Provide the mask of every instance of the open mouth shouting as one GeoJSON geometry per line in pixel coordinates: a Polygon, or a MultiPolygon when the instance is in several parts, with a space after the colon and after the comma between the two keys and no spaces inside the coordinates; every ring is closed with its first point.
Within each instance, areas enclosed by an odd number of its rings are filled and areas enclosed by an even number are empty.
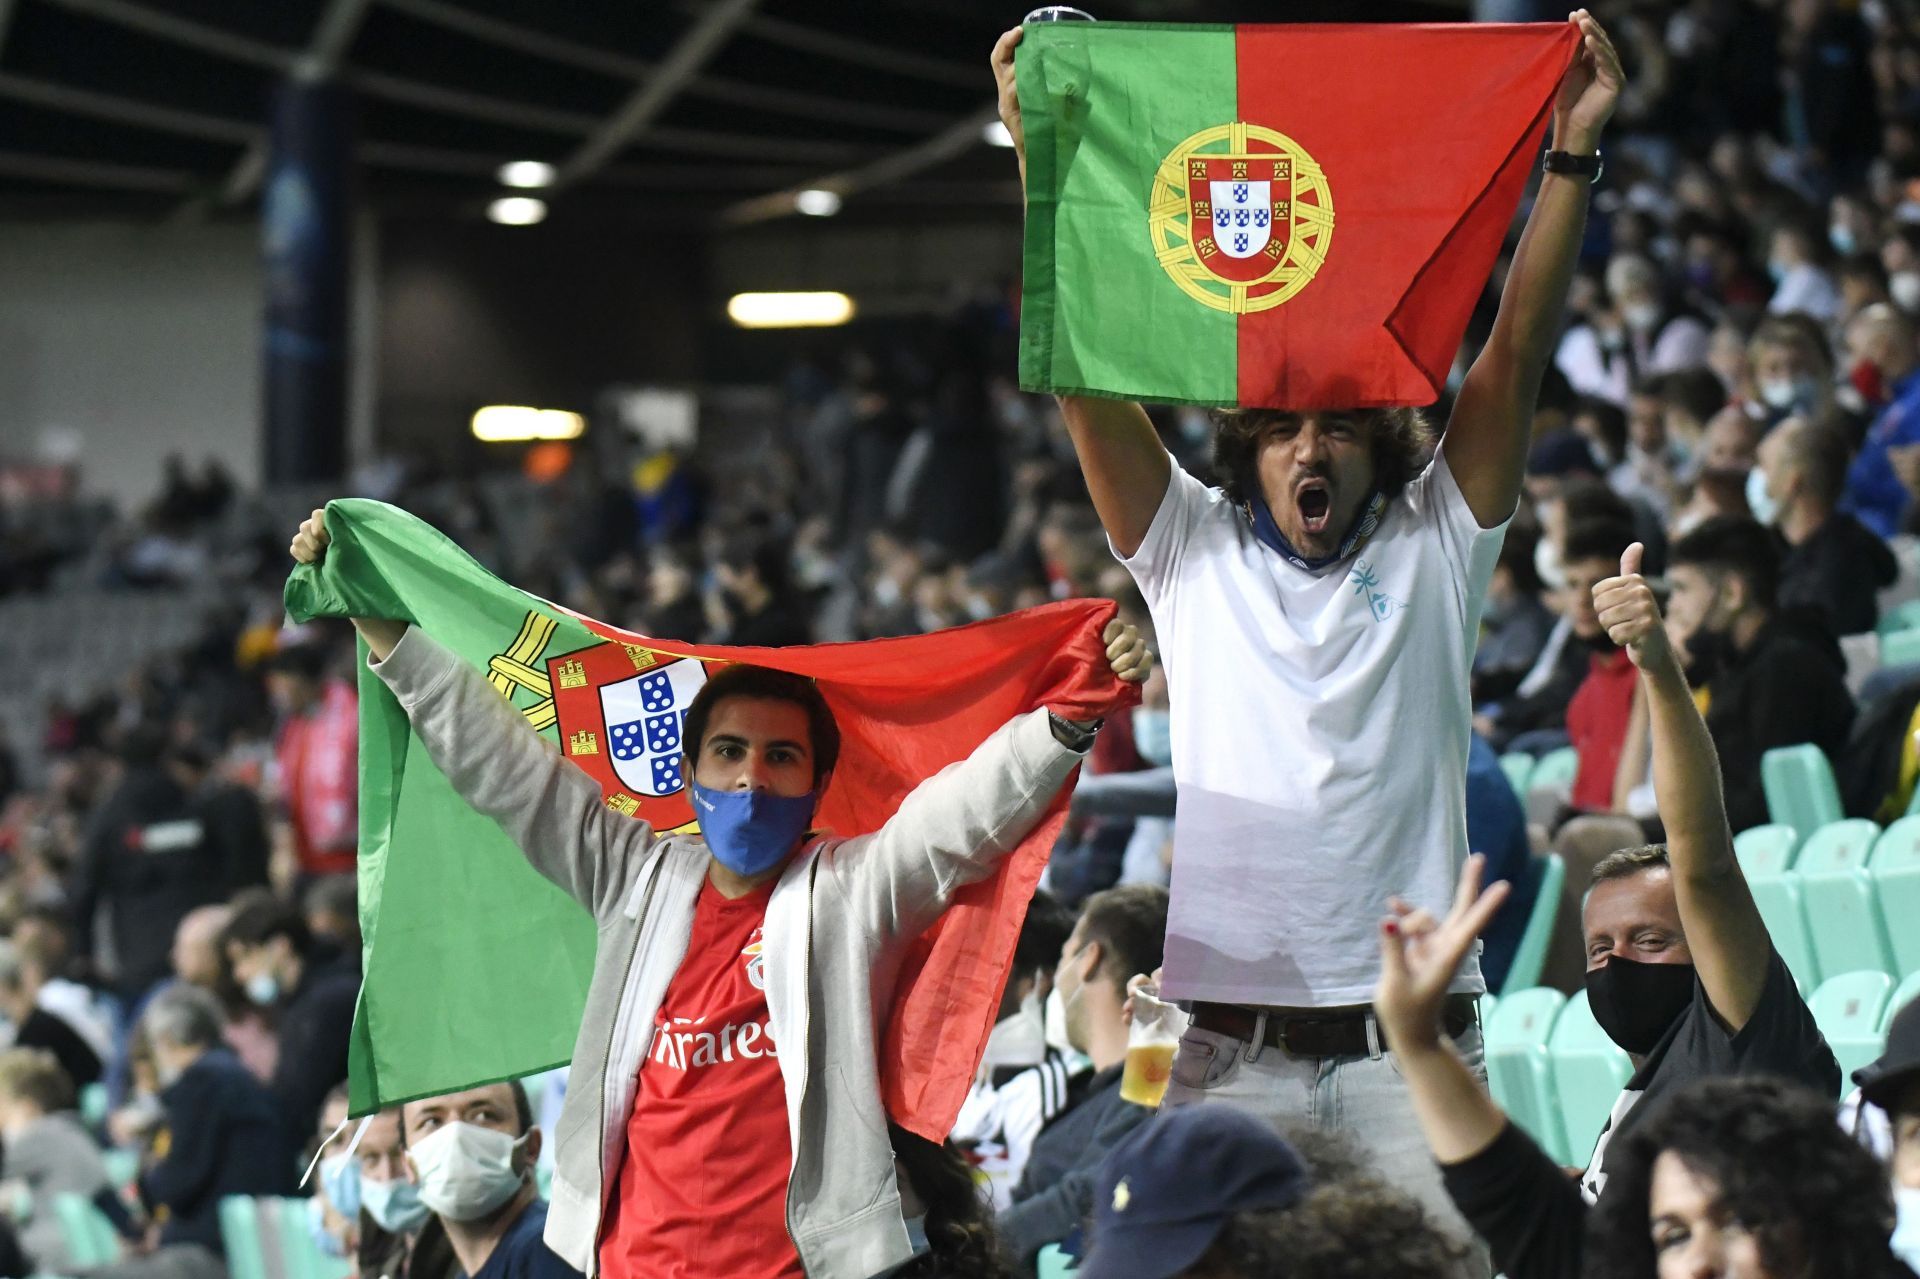
{"type": "Polygon", "coordinates": [[[1295,488],[1295,500],[1304,531],[1310,535],[1319,536],[1326,532],[1331,516],[1331,492],[1326,480],[1315,477],[1304,480],[1295,488]]]}

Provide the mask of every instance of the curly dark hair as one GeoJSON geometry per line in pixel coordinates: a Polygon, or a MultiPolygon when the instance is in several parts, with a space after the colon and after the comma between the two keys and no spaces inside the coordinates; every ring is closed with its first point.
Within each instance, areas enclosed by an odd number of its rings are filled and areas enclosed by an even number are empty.
{"type": "Polygon", "coordinates": [[[1012,1279],[993,1227],[991,1210],[965,1159],[950,1142],[936,1144],[897,1125],[888,1124],[895,1154],[926,1209],[924,1226],[930,1250],[893,1272],[895,1279],[1012,1279]]]}
{"type": "Polygon", "coordinates": [[[1835,1122],[1832,1099],[1776,1078],[1705,1079],[1676,1092],[1645,1122],[1609,1151],[1607,1190],[1588,1222],[1587,1273],[1595,1279],[1644,1279],[1658,1270],[1651,1234],[1650,1193],[1655,1160],[1663,1153],[1676,1154],[1695,1175],[1716,1183],[1727,1211],[1754,1231],[1763,1261],[1773,1274],[1799,1273],[1814,1279],[1868,1279],[1907,1273],[1894,1261],[1888,1243],[1895,1217],[1886,1170],[1835,1122]]]}
{"type": "MultiPolygon", "coordinates": [[[[1420,408],[1375,408],[1330,415],[1356,417],[1367,421],[1377,486],[1390,501],[1430,462],[1439,436],[1420,408]]],[[[1215,478],[1231,501],[1241,503],[1249,499],[1248,481],[1254,474],[1261,436],[1276,422],[1302,416],[1291,412],[1259,409],[1216,410],[1213,461],[1215,478]]]]}
{"type": "Polygon", "coordinates": [[[1287,1208],[1244,1213],[1229,1219],[1207,1252],[1185,1273],[1192,1278],[1285,1274],[1290,1279],[1374,1279],[1389,1275],[1399,1279],[1452,1279],[1459,1274],[1468,1249],[1445,1234],[1419,1203],[1370,1175],[1324,1179],[1302,1200],[1287,1208]]]}

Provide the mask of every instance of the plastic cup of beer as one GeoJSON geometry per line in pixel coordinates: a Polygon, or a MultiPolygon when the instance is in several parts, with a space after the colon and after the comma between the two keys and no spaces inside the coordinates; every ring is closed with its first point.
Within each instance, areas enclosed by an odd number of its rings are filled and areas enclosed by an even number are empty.
{"type": "Polygon", "coordinates": [[[1093,16],[1081,9],[1064,5],[1050,5],[1035,9],[1025,16],[1023,24],[1059,21],[1094,21],[1093,16]]]}
{"type": "Polygon", "coordinates": [[[1130,1029],[1119,1095],[1123,1100],[1148,1107],[1159,1107],[1164,1099],[1185,1018],[1178,1006],[1158,999],[1155,987],[1143,984],[1132,992],[1134,1013],[1130,1029]]]}

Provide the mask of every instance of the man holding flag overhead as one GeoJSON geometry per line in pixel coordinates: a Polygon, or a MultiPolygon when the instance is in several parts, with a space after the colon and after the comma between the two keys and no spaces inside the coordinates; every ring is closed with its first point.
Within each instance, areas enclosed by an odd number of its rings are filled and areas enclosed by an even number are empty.
{"type": "MultiPolygon", "coordinates": [[[[1464,806],[1469,667],[1485,587],[1520,492],[1534,400],[1555,343],[1598,163],[1598,139],[1624,84],[1619,60],[1601,26],[1583,9],[1562,25],[1163,27],[1059,22],[1006,33],[992,55],[1002,118],[1019,148],[1028,206],[1022,333],[1022,385],[1056,392],[1104,529],[1150,603],[1172,687],[1178,811],[1163,991],[1192,1003],[1193,1028],[1180,1047],[1168,1104],[1226,1100],[1281,1119],[1352,1128],[1385,1172],[1456,1224],[1369,1005],[1377,951],[1371,926],[1392,896],[1441,910],[1467,848],[1464,806]],[[1494,331],[1463,382],[1438,451],[1417,408],[1437,395],[1551,117],[1553,136],[1537,198],[1509,270],[1494,331]],[[1134,398],[1221,406],[1215,490],[1176,467],[1134,398]]],[[[1481,1062],[1474,1003],[1484,984],[1471,962],[1457,981],[1447,1023],[1471,1062],[1481,1062]]]]}
{"type": "MultiPolygon", "coordinates": [[[[642,788],[677,789],[658,764],[669,744],[681,752],[699,832],[663,835],[606,798],[596,778],[561,755],[487,679],[417,626],[356,615],[374,670],[397,697],[427,754],[461,797],[499,823],[538,871],[592,912],[599,934],[566,1107],[560,1121],[547,1244],[570,1265],[615,1279],[722,1274],[760,1279],[801,1274],[862,1279],[903,1263],[915,1252],[896,1177],[883,1100],[881,1010],[888,1008],[909,949],[968,885],[987,879],[1046,814],[1100,725],[1042,708],[1013,718],[962,761],[917,787],[876,833],[839,840],[812,829],[841,750],[841,728],[815,681],[789,671],[739,663],[708,672],[672,666],[600,689],[609,702],[596,750],[623,761],[653,760],[642,788]],[[684,714],[657,714],[691,688],[684,714]]],[[[1152,660],[1134,628],[1108,623],[1103,662],[1120,681],[1144,681],[1152,660]]],[[[329,553],[328,516],[317,510],[293,539],[294,558],[311,565],[329,553]]],[[[586,684],[586,665],[556,666],[556,685],[586,684]]],[[[1132,692],[1108,678],[1100,695],[1110,707],[1132,692]]]]}

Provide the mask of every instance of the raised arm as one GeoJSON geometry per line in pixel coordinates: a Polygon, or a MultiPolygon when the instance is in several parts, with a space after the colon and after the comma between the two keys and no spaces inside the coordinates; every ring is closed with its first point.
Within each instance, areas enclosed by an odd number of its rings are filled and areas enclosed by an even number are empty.
{"type": "MultiPolygon", "coordinates": [[[[1062,397],[1058,400],[1096,510],[1116,553],[1129,558],[1138,550],[1166,493],[1171,476],[1172,461],[1143,409],[1136,403],[1092,397],[1062,397]]],[[[1001,118],[1012,138],[1024,189],[1026,170],[1024,134],[1014,74],[1014,51],[1023,34],[1019,27],[1004,33],[993,49],[992,60],[1001,118]]]]}
{"type": "MultiPolygon", "coordinates": [[[[943,912],[957,889],[989,876],[1002,858],[1019,844],[1039,821],[1092,742],[1092,725],[1063,721],[1043,709],[1015,717],[963,759],[918,785],[886,824],[868,840],[849,841],[846,851],[858,854],[835,856],[830,866],[870,928],[880,933],[916,935],[943,912]]],[[[1104,631],[1106,667],[1124,684],[1143,683],[1154,660],[1136,628],[1112,620],[1104,631]]]]}
{"type": "Polygon", "coordinates": [[[1752,1015],[1764,988],[1773,947],[1736,857],[1721,788],[1721,771],[1711,737],[1668,637],[1653,592],[1639,572],[1644,547],[1635,542],[1622,557],[1621,575],[1595,585],[1594,596],[1599,619],[1615,643],[1625,647],[1641,673],[1652,737],[1652,771],[1682,927],[1700,980],[1711,1004],[1731,1032],[1738,1032],[1752,1015]]]}
{"type": "MultiPolygon", "coordinates": [[[[1531,437],[1531,418],[1541,381],[1560,336],[1562,315],[1584,230],[1589,182],[1585,176],[1545,174],[1509,270],[1493,332],[1466,377],[1457,398],[1442,445],[1451,470],[1480,526],[1491,529],[1509,518],[1516,507],[1531,437]]],[[[1554,114],[1552,149],[1594,155],[1604,123],[1611,115],[1625,80],[1618,56],[1600,24],[1583,8],[1570,18],[1581,27],[1582,45],[1564,80],[1554,114]]]]}
{"type": "MultiPolygon", "coordinates": [[[[656,841],[650,824],[608,812],[599,785],[530,727],[520,713],[465,662],[420,631],[392,619],[354,618],[353,623],[367,642],[375,673],[392,689],[433,762],[467,803],[495,821],[522,851],[534,869],[599,917],[620,907],[631,876],[621,854],[646,851],[656,841]]],[[[302,525],[289,550],[297,561],[310,564],[322,558],[329,543],[323,510],[316,510],[302,525]]]]}

